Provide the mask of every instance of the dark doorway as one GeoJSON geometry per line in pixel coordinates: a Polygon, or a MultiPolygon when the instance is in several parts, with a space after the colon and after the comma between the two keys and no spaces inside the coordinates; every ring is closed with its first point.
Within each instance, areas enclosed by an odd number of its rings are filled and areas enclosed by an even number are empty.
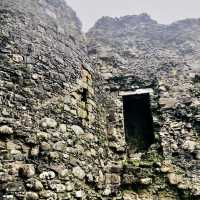
{"type": "Polygon", "coordinates": [[[85,102],[86,103],[87,102],[88,94],[88,90],[84,88],[83,87],[81,94],[81,101],[85,102]]]}
{"type": "Polygon", "coordinates": [[[150,104],[150,97],[148,93],[144,93],[146,94],[140,94],[124,96],[123,97],[124,120],[124,122],[126,141],[130,148],[135,150],[138,151],[147,150],[150,146],[150,145],[154,143],[153,125],[153,121],[152,116],[150,104]]]}

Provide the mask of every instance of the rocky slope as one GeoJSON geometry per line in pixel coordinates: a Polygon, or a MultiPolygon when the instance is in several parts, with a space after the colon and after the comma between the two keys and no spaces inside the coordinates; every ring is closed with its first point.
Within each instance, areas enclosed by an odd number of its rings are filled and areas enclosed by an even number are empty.
{"type": "Polygon", "coordinates": [[[89,45],[89,52],[94,54],[94,47],[97,46],[96,50],[100,52],[98,53],[102,58],[105,52],[109,52],[108,56],[109,55],[115,56],[117,60],[119,56],[123,58],[121,58],[122,65],[126,66],[127,64],[125,60],[124,61],[124,56],[131,57],[135,56],[135,57],[147,55],[159,59],[161,59],[164,57],[165,61],[167,58],[174,59],[182,59],[187,60],[188,63],[197,68],[200,60],[199,58],[200,44],[200,19],[188,19],[176,22],[170,25],[162,25],[153,20],[146,14],[142,14],[140,15],[126,16],[119,18],[104,17],[97,21],[93,28],[90,29],[87,35],[90,40],[89,45]]]}

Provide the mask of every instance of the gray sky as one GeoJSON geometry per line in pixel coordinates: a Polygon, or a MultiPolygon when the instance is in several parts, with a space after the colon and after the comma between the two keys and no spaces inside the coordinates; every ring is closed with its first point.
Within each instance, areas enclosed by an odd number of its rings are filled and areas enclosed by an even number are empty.
{"type": "Polygon", "coordinates": [[[66,0],[68,4],[75,10],[78,16],[81,20],[83,24],[83,30],[85,31],[92,27],[96,21],[98,19],[103,16],[107,16],[118,17],[126,15],[133,14],[148,13],[151,17],[159,22],[159,23],[168,24],[177,20],[188,18],[200,18],[200,0],[66,0]]]}

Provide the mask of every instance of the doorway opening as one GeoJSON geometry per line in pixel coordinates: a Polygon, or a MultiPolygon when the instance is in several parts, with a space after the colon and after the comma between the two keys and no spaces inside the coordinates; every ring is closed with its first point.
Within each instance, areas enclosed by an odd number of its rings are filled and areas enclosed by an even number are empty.
{"type": "Polygon", "coordinates": [[[81,94],[81,101],[85,102],[86,103],[87,102],[88,94],[88,90],[84,88],[83,87],[81,94]]]}
{"type": "Polygon", "coordinates": [[[149,93],[145,93],[143,94],[138,94],[123,96],[123,103],[124,121],[124,125],[126,141],[130,148],[138,152],[138,151],[142,151],[146,150],[154,143],[153,122],[150,103],[150,97],[149,93]]]}

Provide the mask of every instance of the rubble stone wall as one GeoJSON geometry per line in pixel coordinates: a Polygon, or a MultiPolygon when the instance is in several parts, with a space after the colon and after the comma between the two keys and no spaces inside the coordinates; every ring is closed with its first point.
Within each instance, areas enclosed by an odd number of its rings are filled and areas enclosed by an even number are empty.
{"type": "Polygon", "coordinates": [[[110,93],[110,103],[108,107],[108,133],[109,147],[120,156],[115,158],[122,164],[120,173],[121,179],[121,189],[123,192],[124,199],[179,199],[198,199],[200,189],[199,178],[199,132],[196,128],[199,120],[199,92],[197,92],[199,85],[196,80],[198,76],[183,63],[161,63],[154,73],[148,75],[148,66],[144,66],[142,73],[137,76],[131,69],[125,74],[123,70],[116,72],[115,69],[110,73],[110,68],[105,69],[106,63],[102,60],[102,74],[105,78],[105,87],[110,93]],[[155,141],[148,150],[139,152],[130,149],[125,140],[125,132],[123,124],[123,101],[122,97],[123,93],[142,91],[150,91],[150,92],[155,141]],[[151,88],[152,92],[148,89],[151,88]],[[111,75],[108,77],[108,73],[111,75]]]}
{"type": "Polygon", "coordinates": [[[7,200],[27,199],[32,200],[41,199],[96,199],[101,197],[105,188],[105,167],[109,158],[107,154],[105,120],[103,106],[104,95],[100,94],[100,79],[88,59],[85,48],[82,44],[84,38],[80,30],[80,23],[71,9],[62,1],[45,0],[39,1],[26,1],[18,0],[14,1],[2,0],[0,4],[0,199],[7,200]]]}

